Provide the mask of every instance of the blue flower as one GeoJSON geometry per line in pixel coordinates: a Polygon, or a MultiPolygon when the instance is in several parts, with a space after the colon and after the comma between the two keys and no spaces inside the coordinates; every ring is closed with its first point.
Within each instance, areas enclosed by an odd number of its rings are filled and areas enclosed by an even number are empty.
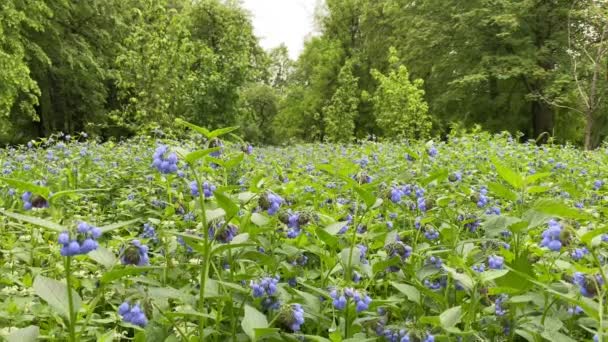
{"type": "Polygon", "coordinates": [[[593,189],[595,190],[599,190],[603,185],[605,183],[601,180],[596,180],[594,183],[593,189]]]}
{"type": "Polygon", "coordinates": [[[144,266],[149,264],[148,249],[147,245],[142,245],[139,240],[135,239],[136,240],[132,240],[131,245],[124,250],[122,254],[121,261],[123,265],[131,265],[144,266]]]}
{"type": "Polygon", "coordinates": [[[290,315],[288,323],[287,323],[290,329],[295,332],[300,330],[302,324],[304,324],[304,311],[301,305],[299,304],[292,304],[290,308],[290,315]]]}
{"type": "Polygon", "coordinates": [[[585,247],[581,247],[583,248],[578,248],[574,249],[571,253],[571,257],[575,260],[577,261],[581,259],[586,255],[589,254],[589,250],[585,247]]]}
{"type": "Polygon", "coordinates": [[[174,173],[177,172],[177,163],[178,159],[176,154],[172,152],[170,154],[168,151],[168,147],[165,145],[159,145],[154,154],[153,155],[153,161],[152,166],[156,168],[160,172],[164,174],[174,173]]]}
{"type": "Polygon", "coordinates": [[[264,277],[258,281],[250,281],[250,287],[252,290],[253,297],[263,297],[266,293],[266,295],[271,296],[276,292],[279,278],[278,275],[274,277],[264,277]]]}
{"type": "Polygon", "coordinates": [[[143,312],[138,304],[131,306],[129,302],[123,302],[118,309],[119,314],[125,322],[142,327],[146,327],[148,320],[144,312],[143,312]]]}
{"type": "Polygon", "coordinates": [[[77,236],[75,238],[71,238],[68,231],[61,232],[58,237],[58,243],[62,245],[60,252],[61,255],[67,257],[82,254],[86,254],[98,248],[98,244],[96,240],[102,235],[102,231],[98,227],[94,227],[84,222],[80,222],[77,226],[76,232],[77,236]]]}
{"type": "Polygon", "coordinates": [[[498,316],[504,316],[506,313],[506,309],[502,306],[504,302],[508,299],[508,296],[504,294],[503,294],[499,296],[498,296],[495,301],[495,314],[498,316]]]}
{"type": "Polygon", "coordinates": [[[488,257],[488,264],[490,269],[492,269],[499,270],[503,268],[504,264],[504,258],[500,256],[493,255],[488,257]]]}
{"type": "Polygon", "coordinates": [[[560,251],[562,246],[562,242],[560,239],[561,237],[562,227],[560,223],[552,219],[548,223],[548,227],[542,234],[542,239],[540,244],[542,247],[546,247],[553,251],[560,251]]]}

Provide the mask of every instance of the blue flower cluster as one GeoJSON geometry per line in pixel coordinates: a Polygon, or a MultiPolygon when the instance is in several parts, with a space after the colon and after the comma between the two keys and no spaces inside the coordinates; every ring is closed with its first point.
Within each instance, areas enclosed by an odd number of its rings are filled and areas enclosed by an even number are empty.
{"type": "Polygon", "coordinates": [[[498,270],[503,269],[504,263],[504,258],[500,256],[492,255],[488,257],[488,265],[490,269],[498,270]]]}
{"type": "Polygon", "coordinates": [[[428,154],[430,157],[434,157],[438,155],[438,151],[435,146],[431,146],[428,150],[428,154]]]}
{"type": "Polygon", "coordinates": [[[165,145],[159,145],[155,151],[153,155],[153,161],[152,166],[156,168],[160,172],[164,174],[174,173],[177,172],[177,163],[178,159],[176,154],[172,152],[168,154],[168,147],[165,145]]]}
{"type": "MultiPolygon", "coordinates": [[[[208,198],[213,196],[213,192],[216,190],[216,186],[206,181],[202,184],[203,193],[205,198],[208,198]]],[[[192,181],[190,185],[191,194],[194,196],[199,196],[199,192],[198,185],[196,181],[192,181]]]]}
{"type": "Polygon", "coordinates": [[[267,211],[269,215],[273,215],[277,213],[280,208],[281,204],[284,202],[283,198],[278,195],[271,193],[267,193],[267,198],[269,202],[269,207],[267,211]]]}
{"type": "Polygon", "coordinates": [[[60,253],[63,256],[71,256],[83,254],[86,254],[98,248],[98,244],[96,240],[102,235],[101,229],[91,226],[84,222],[80,222],[77,227],[77,238],[71,239],[69,232],[65,231],[59,234],[58,241],[62,246],[60,253]]]}
{"type": "Polygon", "coordinates": [[[299,236],[301,232],[299,223],[300,215],[299,213],[291,213],[289,214],[288,215],[288,220],[287,227],[288,225],[287,237],[292,239],[297,237],[299,236]]]}
{"type": "Polygon", "coordinates": [[[150,241],[156,242],[159,240],[158,239],[156,235],[155,228],[151,224],[145,223],[143,226],[143,231],[141,235],[142,238],[146,238],[152,240],[150,241]]]}
{"type": "Polygon", "coordinates": [[[579,286],[581,295],[588,297],[594,297],[597,292],[597,288],[603,286],[604,281],[601,275],[595,275],[594,279],[585,275],[584,273],[580,272],[575,272],[573,276],[573,283],[578,286],[579,286]]]}
{"type": "Polygon", "coordinates": [[[149,264],[148,246],[142,245],[140,241],[136,239],[131,241],[131,245],[124,250],[122,254],[121,261],[123,265],[131,265],[144,266],[149,264]]]}
{"type": "Polygon", "coordinates": [[[346,308],[347,302],[348,299],[352,299],[355,304],[357,313],[368,309],[370,304],[373,300],[367,294],[363,295],[357,290],[355,290],[352,288],[346,288],[341,291],[333,288],[330,292],[330,296],[333,300],[334,307],[338,310],[342,310],[346,308]]]}
{"type": "Polygon", "coordinates": [[[145,314],[142,310],[139,304],[134,304],[136,305],[131,306],[129,302],[125,301],[119,306],[118,311],[119,314],[125,322],[142,327],[146,327],[148,320],[145,314]]]}
{"type": "Polygon", "coordinates": [[[498,296],[495,301],[495,314],[498,316],[503,316],[506,314],[506,310],[503,306],[503,304],[508,298],[508,296],[504,294],[503,294],[499,296],[498,296]]]}
{"type": "Polygon", "coordinates": [[[378,335],[380,335],[384,337],[388,342],[409,342],[411,341],[408,333],[406,329],[400,329],[380,328],[380,329],[376,331],[378,335]]]}
{"type": "Polygon", "coordinates": [[[411,190],[412,190],[410,185],[405,185],[401,186],[393,186],[390,193],[391,201],[395,203],[399,203],[404,196],[408,196],[411,194],[411,190]]]}
{"type": "Polygon", "coordinates": [[[49,207],[48,202],[47,200],[40,196],[38,196],[34,197],[32,193],[28,191],[29,192],[24,192],[21,197],[24,203],[23,207],[25,211],[26,210],[30,210],[33,208],[47,208],[49,207]]]}
{"type": "Polygon", "coordinates": [[[575,248],[571,253],[571,257],[576,261],[580,260],[581,259],[586,255],[589,254],[589,250],[585,247],[581,247],[583,248],[575,248]]]}
{"type": "Polygon", "coordinates": [[[593,189],[595,190],[599,190],[603,185],[605,183],[601,180],[596,180],[594,183],[593,189]]]}
{"type": "Polygon", "coordinates": [[[439,257],[431,256],[427,259],[427,263],[437,268],[441,268],[443,263],[442,259],[439,257]]]}
{"type": "Polygon", "coordinates": [[[477,204],[478,207],[481,208],[485,207],[488,203],[489,202],[489,198],[487,196],[488,189],[484,186],[482,186],[479,191],[479,196],[476,204],[477,204]]]}
{"type": "Polygon", "coordinates": [[[424,234],[427,239],[433,241],[431,240],[435,240],[439,238],[439,232],[432,228],[428,228],[425,232],[424,234]]]}
{"type": "Polygon", "coordinates": [[[279,280],[279,275],[274,277],[264,277],[259,281],[251,281],[250,286],[253,292],[253,297],[259,298],[265,295],[271,296],[274,295],[277,289],[277,285],[279,280]]]}
{"type": "Polygon", "coordinates": [[[485,272],[485,266],[484,264],[481,264],[477,265],[473,265],[471,269],[478,273],[482,273],[485,272]]]}
{"type": "Polygon", "coordinates": [[[221,243],[228,243],[232,241],[234,237],[238,234],[238,227],[234,225],[229,223],[224,227],[225,222],[221,221],[217,223],[210,225],[208,231],[209,237],[221,243]]]}
{"type": "Polygon", "coordinates": [[[290,329],[294,332],[301,330],[301,325],[304,324],[304,310],[300,304],[293,304],[289,306],[289,311],[287,315],[286,323],[290,329]]]}
{"type": "Polygon", "coordinates": [[[560,251],[562,246],[561,236],[562,228],[561,224],[555,220],[551,219],[548,223],[548,227],[542,234],[542,240],[540,244],[542,247],[546,247],[553,251],[560,251]]]}

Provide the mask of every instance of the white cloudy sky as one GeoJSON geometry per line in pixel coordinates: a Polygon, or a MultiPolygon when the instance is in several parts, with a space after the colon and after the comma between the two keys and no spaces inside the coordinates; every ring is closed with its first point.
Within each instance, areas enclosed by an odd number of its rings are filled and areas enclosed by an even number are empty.
{"type": "Polygon", "coordinates": [[[267,49],[275,47],[284,42],[289,49],[290,57],[295,60],[302,50],[304,40],[313,30],[313,17],[315,6],[318,0],[242,0],[243,6],[251,12],[256,36],[260,37],[260,42],[263,48],[267,49]]]}

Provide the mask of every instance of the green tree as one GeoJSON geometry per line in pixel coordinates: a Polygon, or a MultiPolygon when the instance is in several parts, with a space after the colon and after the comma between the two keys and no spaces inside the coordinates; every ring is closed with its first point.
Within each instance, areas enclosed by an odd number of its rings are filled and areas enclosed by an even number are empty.
{"type": "Polygon", "coordinates": [[[355,119],[358,114],[358,107],[360,100],[360,93],[357,83],[358,79],[353,76],[353,62],[349,59],[339,72],[337,83],[337,88],[332,97],[328,105],[323,108],[324,115],[326,139],[332,142],[351,142],[354,136],[355,124],[355,119]]]}
{"type": "Polygon", "coordinates": [[[372,75],[378,81],[378,86],[373,96],[373,100],[378,126],[383,130],[384,136],[397,139],[408,138],[424,139],[428,138],[432,125],[428,112],[428,106],[424,99],[424,91],[422,88],[424,82],[420,78],[410,82],[410,75],[405,66],[397,64],[398,60],[395,49],[391,48],[389,63],[394,64],[394,66],[387,76],[376,70],[372,70],[372,75]]]}

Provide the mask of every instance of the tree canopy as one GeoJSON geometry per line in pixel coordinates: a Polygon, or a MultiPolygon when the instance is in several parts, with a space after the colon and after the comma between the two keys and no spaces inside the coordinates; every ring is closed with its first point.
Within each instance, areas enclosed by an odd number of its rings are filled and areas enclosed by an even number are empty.
{"type": "Polygon", "coordinates": [[[607,115],[604,94],[607,84],[607,4],[597,0],[466,0],[327,0],[319,4],[316,20],[318,31],[305,42],[304,50],[296,61],[290,60],[285,45],[265,52],[254,33],[250,14],[237,1],[215,0],[87,0],[83,1],[5,0],[0,7],[0,141],[14,143],[60,131],[67,133],[82,131],[106,137],[129,135],[166,125],[177,117],[211,128],[232,125],[242,126],[245,137],[257,143],[274,144],[295,141],[323,141],[347,142],[373,135],[389,138],[421,138],[446,135],[453,125],[466,128],[478,125],[489,131],[522,132],[526,138],[575,142],[591,149],[606,137],[607,115]]]}

